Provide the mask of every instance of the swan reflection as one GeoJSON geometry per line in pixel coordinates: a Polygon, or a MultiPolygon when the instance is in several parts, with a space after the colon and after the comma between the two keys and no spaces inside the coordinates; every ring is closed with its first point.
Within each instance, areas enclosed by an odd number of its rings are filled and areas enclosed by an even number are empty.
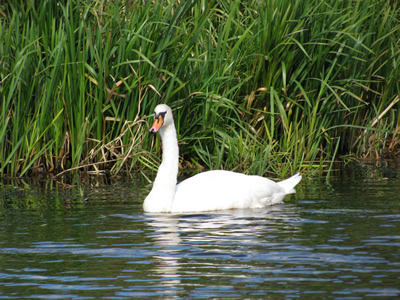
{"type": "Polygon", "coordinates": [[[252,209],[225,211],[216,213],[175,215],[157,214],[146,215],[151,237],[159,248],[153,259],[155,276],[161,279],[163,286],[182,286],[182,279],[195,276],[199,273],[194,269],[197,264],[204,275],[204,268],[209,268],[212,276],[212,270],[223,268],[232,263],[237,265],[237,260],[246,260],[250,252],[254,254],[254,250],[263,251],[264,245],[270,247],[273,239],[283,232],[298,232],[297,212],[286,205],[278,205],[256,210],[252,209]],[[197,261],[202,258],[201,264],[197,261]]]}

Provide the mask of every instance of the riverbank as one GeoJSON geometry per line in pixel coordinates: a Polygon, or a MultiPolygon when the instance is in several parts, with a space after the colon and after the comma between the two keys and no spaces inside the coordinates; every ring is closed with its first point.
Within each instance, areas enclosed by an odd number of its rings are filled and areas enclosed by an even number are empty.
{"type": "Polygon", "coordinates": [[[161,102],[166,102],[174,109],[183,168],[227,169],[256,174],[275,173],[282,177],[300,170],[306,174],[331,167],[333,161],[345,159],[399,157],[399,116],[400,8],[389,1],[333,1],[329,3],[317,1],[271,1],[260,6],[257,1],[201,1],[162,3],[135,1],[92,2],[76,0],[64,2],[7,2],[0,4],[0,58],[0,146],[0,176],[22,176],[38,172],[61,174],[74,171],[99,172],[106,170],[113,174],[143,170],[155,170],[160,162],[160,141],[147,133],[154,107],[161,102]]]}

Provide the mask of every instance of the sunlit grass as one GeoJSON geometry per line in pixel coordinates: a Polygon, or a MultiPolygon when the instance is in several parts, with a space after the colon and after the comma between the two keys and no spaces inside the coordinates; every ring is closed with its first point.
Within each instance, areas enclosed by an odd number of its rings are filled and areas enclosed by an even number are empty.
{"type": "Polygon", "coordinates": [[[159,140],[149,135],[145,122],[151,122],[150,117],[157,103],[166,102],[174,109],[183,165],[197,166],[207,169],[229,169],[254,174],[266,174],[284,177],[299,170],[312,174],[332,167],[331,162],[343,155],[357,157],[398,157],[399,146],[400,10],[395,1],[233,1],[90,1],[86,0],[54,1],[28,1],[17,0],[0,3],[0,155],[2,175],[21,176],[38,171],[60,173],[79,169],[96,173],[106,170],[113,174],[143,169],[156,169],[160,158],[159,140]]]}

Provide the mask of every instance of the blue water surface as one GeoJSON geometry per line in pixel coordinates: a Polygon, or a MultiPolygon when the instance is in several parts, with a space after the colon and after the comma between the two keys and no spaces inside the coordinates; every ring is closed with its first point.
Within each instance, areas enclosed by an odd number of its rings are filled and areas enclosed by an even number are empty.
{"type": "Polygon", "coordinates": [[[114,180],[100,185],[89,182],[67,186],[56,183],[24,181],[2,181],[0,188],[0,298],[66,299],[128,299],[132,298],[199,299],[217,298],[290,299],[362,299],[372,297],[378,299],[400,298],[400,168],[366,165],[346,171],[342,171],[328,180],[324,178],[312,179],[304,178],[297,188],[297,194],[286,198],[285,204],[262,209],[176,215],[143,213],[141,205],[151,186],[132,179],[114,180]]]}

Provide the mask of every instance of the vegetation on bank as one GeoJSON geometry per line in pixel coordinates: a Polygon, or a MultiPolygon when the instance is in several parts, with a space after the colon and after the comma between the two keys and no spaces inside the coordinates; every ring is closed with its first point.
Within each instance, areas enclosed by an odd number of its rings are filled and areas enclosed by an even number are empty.
{"type": "Polygon", "coordinates": [[[396,157],[399,153],[400,7],[396,1],[369,0],[355,1],[279,0],[257,1],[200,0],[186,1],[102,0],[32,1],[16,0],[0,2],[0,175],[21,176],[40,170],[57,174],[72,170],[99,171],[107,169],[112,173],[157,168],[160,158],[159,140],[147,133],[154,108],[159,102],[167,103],[174,109],[183,167],[196,166],[211,169],[223,168],[256,174],[275,173],[282,177],[299,170],[306,172],[328,168],[331,161],[344,157],[396,157]]]}

